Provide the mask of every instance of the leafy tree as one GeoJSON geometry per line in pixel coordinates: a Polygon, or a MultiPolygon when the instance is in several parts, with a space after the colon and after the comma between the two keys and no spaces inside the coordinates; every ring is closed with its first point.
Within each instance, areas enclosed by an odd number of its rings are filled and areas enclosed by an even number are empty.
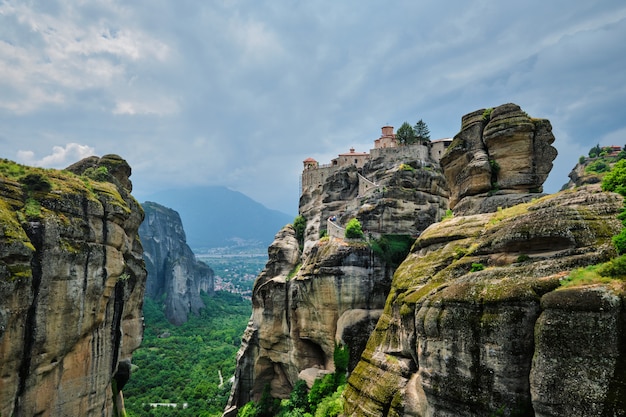
{"type": "Polygon", "coordinates": [[[409,123],[405,121],[398,129],[396,133],[396,139],[399,144],[408,145],[416,142],[417,138],[416,134],[413,128],[409,123]]]}
{"type": "Polygon", "coordinates": [[[599,156],[602,151],[602,148],[601,148],[598,143],[596,146],[590,149],[589,153],[589,157],[592,158],[599,156]]]}
{"type": "Polygon", "coordinates": [[[258,404],[258,410],[254,417],[272,417],[276,415],[279,409],[280,405],[280,400],[273,398],[270,393],[271,389],[269,384],[266,384],[264,388],[263,392],[258,404]]]}
{"type": "Polygon", "coordinates": [[[360,222],[355,218],[354,218],[350,220],[346,226],[345,232],[345,236],[346,238],[359,239],[364,237],[364,235],[360,222]]]}
{"type": "Polygon", "coordinates": [[[335,368],[335,374],[344,374],[347,372],[349,360],[349,350],[347,346],[342,344],[336,344],[334,350],[333,357],[335,368]]]}
{"type": "Polygon", "coordinates": [[[310,408],[313,413],[324,397],[331,395],[337,389],[336,383],[336,379],[335,374],[331,373],[332,374],[327,374],[323,377],[316,380],[313,385],[308,395],[310,408]]]}
{"type": "Polygon", "coordinates": [[[621,255],[626,254],[626,229],[622,229],[620,233],[614,236],[613,235],[612,241],[619,255],[621,255]]]}
{"type": "Polygon", "coordinates": [[[613,167],[610,172],[605,175],[602,181],[602,189],[605,191],[611,191],[616,192],[622,195],[622,196],[626,196],[626,159],[617,162],[613,167]]]}
{"type": "Polygon", "coordinates": [[[295,219],[293,225],[294,228],[296,233],[296,238],[301,246],[304,244],[304,237],[306,226],[306,219],[303,215],[298,215],[295,219]]]}
{"type": "Polygon", "coordinates": [[[415,124],[415,125],[413,129],[417,139],[418,140],[423,142],[430,141],[430,134],[429,129],[426,123],[421,119],[415,124]]]}
{"type": "Polygon", "coordinates": [[[290,403],[290,409],[300,409],[304,411],[308,411],[308,388],[305,380],[298,380],[294,385],[292,392],[291,392],[289,401],[290,403]]]}

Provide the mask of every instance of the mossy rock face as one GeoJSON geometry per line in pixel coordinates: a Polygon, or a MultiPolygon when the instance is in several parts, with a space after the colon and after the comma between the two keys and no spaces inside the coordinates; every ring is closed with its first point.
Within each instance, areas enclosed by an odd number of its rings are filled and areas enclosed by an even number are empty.
{"type": "MultiPolygon", "coordinates": [[[[3,386],[23,388],[12,390],[0,390],[0,415],[45,415],[53,408],[58,415],[88,415],[94,408],[110,415],[110,384],[119,359],[127,359],[142,341],[142,304],[146,275],[138,233],[144,212],[123,184],[123,175],[103,182],[80,176],[73,172],[24,166],[7,160],[0,160],[0,351],[0,372],[3,376],[3,386]],[[92,348],[97,339],[98,349],[92,348]],[[105,393],[94,397],[93,392],[105,393]]],[[[122,174],[125,164],[113,158],[122,174]]]]}
{"type": "MultiPolygon", "coordinates": [[[[588,186],[573,192],[563,192],[489,214],[453,217],[431,226],[418,238],[411,253],[396,271],[385,309],[363,353],[361,362],[350,377],[346,397],[346,409],[360,415],[375,415],[368,410],[394,410],[402,415],[446,415],[453,403],[454,415],[517,415],[521,410],[544,409],[546,415],[574,415],[573,407],[558,408],[568,401],[581,406],[586,394],[572,388],[559,388],[559,384],[548,385],[539,381],[543,369],[555,378],[561,368],[568,375],[587,371],[588,366],[598,366],[604,371],[585,382],[587,389],[599,394],[592,399],[598,406],[623,391],[613,391],[615,371],[620,364],[619,357],[626,330],[616,318],[624,315],[623,284],[597,284],[597,288],[583,287],[561,290],[560,282],[572,269],[605,261],[616,255],[610,238],[622,228],[617,216],[623,203],[615,194],[599,192],[598,187],[588,186]],[[576,332],[575,321],[579,313],[585,328],[592,326],[591,317],[603,317],[602,328],[594,332],[581,329],[581,336],[593,346],[593,336],[610,332],[614,335],[603,349],[611,360],[596,362],[594,351],[579,352],[575,364],[565,362],[557,355],[547,353],[560,337],[574,341],[576,332]],[[471,272],[474,263],[485,265],[483,271],[471,272]],[[375,388],[367,383],[373,374],[378,380],[375,388]],[[553,340],[536,347],[536,340],[553,340]],[[409,362],[398,368],[396,359],[409,362]],[[534,367],[532,358],[544,358],[534,367]],[[402,412],[394,408],[402,403],[402,412]],[[533,398],[542,398],[539,405],[533,398]]],[[[592,406],[588,415],[599,415],[592,406]]]]}

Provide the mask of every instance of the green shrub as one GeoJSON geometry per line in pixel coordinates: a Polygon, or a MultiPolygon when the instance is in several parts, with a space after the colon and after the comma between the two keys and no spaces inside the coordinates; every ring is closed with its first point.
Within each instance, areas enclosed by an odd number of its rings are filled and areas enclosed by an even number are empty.
{"type": "Polygon", "coordinates": [[[315,417],[337,417],[343,413],[343,409],[344,403],[342,395],[345,385],[339,387],[336,391],[329,396],[324,397],[317,407],[315,413],[315,417]]]}
{"type": "Polygon", "coordinates": [[[626,228],[625,228],[620,231],[620,233],[612,237],[612,241],[619,255],[621,255],[626,254],[626,228]]]}
{"type": "Polygon", "coordinates": [[[500,172],[500,166],[496,160],[494,159],[490,159],[489,161],[492,172],[497,174],[498,173],[500,172]]]}
{"type": "Polygon", "coordinates": [[[415,168],[408,164],[403,163],[399,165],[399,170],[404,171],[415,171],[415,168]]]}
{"type": "Polygon", "coordinates": [[[610,170],[610,166],[604,160],[600,159],[597,160],[591,163],[585,168],[585,172],[588,173],[596,173],[598,174],[607,172],[610,170]]]}
{"type": "Polygon", "coordinates": [[[88,168],[83,172],[83,176],[99,182],[106,182],[110,180],[110,174],[109,176],[108,168],[104,166],[98,167],[92,167],[88,168]]]}
{"type": "Polygon", "coordinates": [[[483,120],[488,121],[490,120],[491,115],[493,108],[488,108],[484,110],[482,115],[483,119],[483,120]]]}
{"type": "Polygon", "coordinates": [[[579,164],[583,164],[585,162],[586,158],[585,156],[580,156],[579,159],[579,164]]]}
{"type": "Polygon", "coordinates": [[[340,344],[336,344],[334,350],[333,357],[335,368],[335,373],[339,374],[347,372],[349,361],[349,350],[347,346],[340,344]]]}
{"type": "Polygon", "coordinates": [[[256,404],[257,403],[251,402],[246,403],[241,409],[240,408],[237,414],[238,417],[256,417],[258,412],[258,408],[256,404]]]}
{"type": "Polygon", "coordinates": [[[371,247],[374,253],[386,263],[395,267],[399,266],[404,260],[408,254],[414,242],[414,238],[409,235],[397,235],[387,234],[382,236],[378,239],[375,239],[370,242],[371,247]]]}
{"type": "Polygon", "coordinates": [[[27,220],[37,220],[41,218],[41,206],[39,202],[33,198],[28,198],[25,203],[23,211],[25,216],[27,220]]]}
{"type": "Polygon", "coordinates": [[[605,277],[620,278],[626,277],[626,255],[622,255],[610,261],[600,265],[597,270],[598,275],[605,277]]]}
{"type": "Polygon", "coordinates": [[[626,159],[617,162],[613,167],[610,172],[605,175],[602,181],[602,189],[605,191],[611,191],[616,192],[622,195],[622,196],[626,196],[626,159]]]}
{"type": "Polygon", "coordinates": [[[289,273],[286,279],[289,280],[296,276],[300,269],[302,265],[301,263],[298,263],[289,273]]]}
{"type": "Polygon", "coordinates": [[[302,410],[306,412],[309,408],[308,399],[308,388],[305,380],[298,380],[295,384],[290,395],[289,402],[287,408],[290,410],[298,409],[302,410]]]}
{"type": "Polygon", "coordinates": [[[332,394],[337,389],[335,374],[327,374],[322,377],[317,379],[314,383],[308,395],[308,399],[311,411],[315,412],[317,407],[320,403],[323,398],[328,396],[332,394]]]}
{"type": "Polygon", "coordinates": [[[306,228],[306,219],[303,215],[298,215],[294,220],[293,225],[296,234],[296,238],[299,244],[303,245],[304,241],[304,237],[306,228]]]}
{"type": "Polygon", "coordinates": [[[518,256],[516,262],[520,263],[523,262],[527,261],[531,259],[529,255],[523,254],[522,254],[518,256]]]}
{"type": "Polygon", "coordinates": [[[42,173],[34,172],[26,175],[20,179],[20,183],[22,183],[26,191],[47,192],[51,190],[52,186],[47,176],[42,173]]]}
{"type": "Polygon", "coordinates": [[[590,158],[594,158],[598,156],[601,152],[602,151],[599,145],[599,144],[592,148],[591,148],[588,154],[590,158]]]}
{"type": "Polygon", "coordinates": [[[362,230],[360,222],[355,218],[354,218],[350,220],[346,226],[345,233],[345,237],[351,239],[359,239],[364,237],[364,234],[362,230]]]}
{"type": "Polygon", "coordinates": [[[451,209],[447,209],[444,216],[442,217],[442,221],[447,219],[455,217],[454,216],[453,211],[451,209]]]}
{"type": "Polygon", "coordinates": [[[475,272],[480,271],[485,269],[484,265],[481,263],[472,263],[470,270],[470,272],[475,272]]]}

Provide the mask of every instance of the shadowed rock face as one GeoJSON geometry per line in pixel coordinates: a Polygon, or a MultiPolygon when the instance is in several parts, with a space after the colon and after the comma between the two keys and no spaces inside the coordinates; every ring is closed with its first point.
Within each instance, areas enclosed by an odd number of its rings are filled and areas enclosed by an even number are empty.
{"type": "Polygon", "coordinates": [[[143,210],[130,194],[130,166],[115,154],[100,158],[92,157],[67,169],[79,175],[91,167],[90,175],[98,175],[107,181],[95,181],[62,171],[25,168],[25,175],[15,178],[0,176],[0,252],[0,414],[4,416],[68,416],[113,415],[113,402],[120,398],[111,383],[120,362],[127,363],[133,351],[139,346],[143,334],[141,309],[146,275],[137,231],[143,219],[143,210]]]}
{"type": "Polygon", "coordinates": [[[165,294],[165,315],[171,323],[179,325],[187,321],[189,313],[197,314],[205,306],[200,296],[200,292],[212,293],[214,289],[214,272],[208,265],[196,260],[195,255],[186,243],[185,234],[180,217],[176,211],[151,202],[147,202],[142,205],[147,216],[138,230],[144,247],[144,258],[148,274],[146,286],[146,296],[156,300],[165,294]]]}
{"type": "Polygon", "coordinates": [[[626,285],[622,281],[563,289],[559,283],[572,269],[605,261],[615,255],[610,238],[622,228],[616,217],[622,206],[622,198],[616,194],[600,192],[598,187],[589,187],[548,196],[495,213],[460,216],[432,225],[418,239],[412,252],[396,272],[387,303],[359,363],[350,377],[346,391],[346,416],[477,416],[496,415],[551,416],[592,416],[625,415],[626,379],[624,374],[626,333],[625,308],[626,285]],[[484,265],[484,270],[472,272],[472,263],[484,265]]]}
{"type": "Polygon", "coordinates": [[[549,120],[531,118],[515,104],[504,104],[491,110],[481,109],[463,116],[461,129],[442,158],[441,163],[450,191],[450,207],[458,214],[466,214],[495,211],[497,207],[508,207],[533,198],[542,192],[543,185],[552,167],[552,161],[557,157],[557,151],[551,145],[554,141],[549,120]]]}

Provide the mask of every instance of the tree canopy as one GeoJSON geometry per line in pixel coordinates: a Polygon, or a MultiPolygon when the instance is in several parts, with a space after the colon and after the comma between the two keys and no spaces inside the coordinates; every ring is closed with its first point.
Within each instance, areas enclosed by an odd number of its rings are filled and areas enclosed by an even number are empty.
{"type": "Polygon", "coordinates": [[[396,132],[396,139],[399,144],[408,145],[416,142],[416,137],[415,132],[413,128],[409,123],[405,121],[396,132]]]}
{"type": "Polygon", "coordinates": [[[430,141],[430,134],[429,129],[426,123],[421,119],[415,124],[415,125],[413,129],[416,137],[418,141],[424,142],[426,141],[430,141]]]}
{"type": "Polygon", "coordinates": [[[355,218],[354,218],[350,220],[346,226],[345,233],[345,237],[348,238],[353,238],[357,239],[365,237],[364,236],[364,232],[363,234],[361,223],[355,218]]]}
{"type": "Polygon", "coordinates": [[[396,133],[396,139],[400,145],[408,145],[410,144],[430,141],[430,133],[427,125],[421,118],[413,127],[406,121],[399,127],[396,133]]]}

